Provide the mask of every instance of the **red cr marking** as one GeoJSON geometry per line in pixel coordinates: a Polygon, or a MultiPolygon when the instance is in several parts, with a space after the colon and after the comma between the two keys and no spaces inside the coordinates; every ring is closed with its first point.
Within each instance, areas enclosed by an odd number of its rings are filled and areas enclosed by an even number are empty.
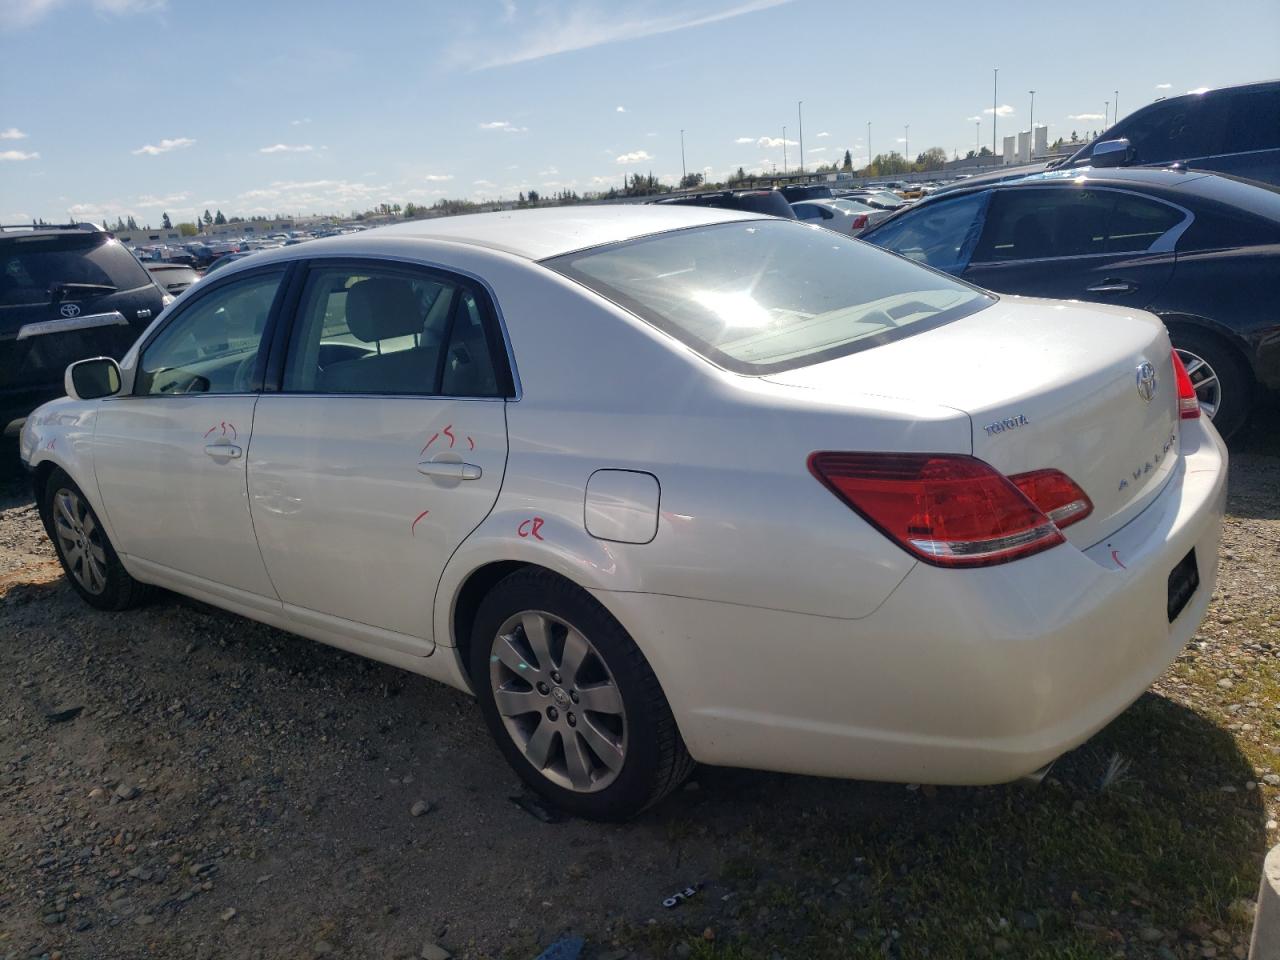
{"type": "Polygon", "coordinates": [[[1123,569],[1127,569],[1127,568],[1120,559],[1119,555],[1117,550],[1111,550],[1111,556],[1113,560],[1119,567],[1123,569]]]}
{"type": "Polygon", "coordinates": [[[424,454],[431,445],[439,436],[439,431],[432,436],[420,451],[420,456],[424,454]]]}
{"type": "Polygon", "coordinates": [[[456,438],[452,432],[452,425],[450,424],[445,427],[442,432],[445,436],[449,437],[450,443],[450,449],[454,446],[456,438]]]}
{"type": "Polygon", "coordinates": [[[227,437],[228,428],[230,428],[232,440],[239,438],[234,424],[226,421],[220,421],[219,423],[212,426],[202,435],[205,439],[216,430],[221,429],[220,437],[227,437]]]}
{"type": "Polygon", "coordinates": [[[411,536],[416,536],[415,529],[418,522],[429,514],[429,510],[424,510],[414,519],[411,525],[411,536]]]}
{"type": "Polygon", "coordinates": [[[544,540],[540,533],[541,528],[544,524],[543,518],[539,517],[535,517],[521,522],[517,529],[518,536],[522,538],[527,538],[531,536],[540,541],[544,540]]]}
{"type": "Polygon", "coordinates": [[[470,436],[467,436],[467,441],[469,445],[469,450],[475,450],[475,444],[473,440],[470,436]]]}

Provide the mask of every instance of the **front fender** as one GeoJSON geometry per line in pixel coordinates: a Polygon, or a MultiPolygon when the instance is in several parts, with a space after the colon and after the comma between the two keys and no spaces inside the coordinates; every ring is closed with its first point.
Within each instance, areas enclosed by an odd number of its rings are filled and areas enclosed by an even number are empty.
{"type": "MultiPolygon", "coordinates": [[[[89,402],[61,398],[42,405],[26,419],[19,438],[19,454],[25,465],[38,477],[46,476],[56,466],[69,475],[88,499],[106,530],[108,537],[115,540],[106,512],[102,507],[93,466],[92,441],[96,424],[97,406],[89,402]]],[[[37,501],[43,491],[35,490],[37,501]]]]}

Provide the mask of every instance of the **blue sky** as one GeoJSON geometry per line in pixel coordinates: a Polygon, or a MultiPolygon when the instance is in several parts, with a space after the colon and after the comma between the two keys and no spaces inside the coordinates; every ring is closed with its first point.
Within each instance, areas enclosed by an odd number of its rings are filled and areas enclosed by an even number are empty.
{"type": "Polygon", "coordinates": [[[1162,94],[1280,76],[1280,2],[1265,0],[1065,3],[923,2],[883,7],[823,0],[509,0],[339,2],[329,0],[0,0],[0,221],[128,216],[157,224],[164,209],[178,222],[207,207],[231,214],[343,212],[387,202],[430,203],[441,197],[514,197],[519,190],[603,189],[635,171],[679,179],[681,127],[688,170],[782,169],[784,124],[789,166],[800,152],[796,101],[803,100],[805,160],[810,166],[850,152],[865,160],[868,121],[873,152],[941,146],[949,153],[974,148],[977,117],[982,143],[991,144],[992,67],[999,67],[1000,135],[1027,128],[1031,88],[1035,90],[1035,122],[1049,124],[1050,138],[1101,127],[1104,104],[1118,88],[1122,115],[1162,94]]]}

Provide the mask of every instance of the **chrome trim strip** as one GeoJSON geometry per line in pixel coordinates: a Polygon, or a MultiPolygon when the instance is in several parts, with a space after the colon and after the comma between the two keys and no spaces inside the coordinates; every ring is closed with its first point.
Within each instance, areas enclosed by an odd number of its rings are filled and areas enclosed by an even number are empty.
{"type": "Polygon", "coordinates": [[[106,326],[119,325],[128,326],[128,320],[118,311],[47,320],[23,325],[17,332],[16,339],[22,340],[30,337],[106,326]]]}

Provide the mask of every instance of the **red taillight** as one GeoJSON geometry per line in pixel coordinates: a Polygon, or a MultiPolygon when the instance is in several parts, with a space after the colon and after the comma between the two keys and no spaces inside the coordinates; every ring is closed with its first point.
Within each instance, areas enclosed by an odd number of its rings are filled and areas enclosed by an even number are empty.
{"type": "Polygon", "coordinates": [[[1198,419],[1201,415],[1201,410],[1194,386],[1184,364],[1175,349],[1172,356],[1175,381],[1177,388],[1179,415],[1181,419],[1198,419]]]}
{"type": "Polygon", "coordinates": [[[1085,518],[1092,512],[1093,504],[1083,490],[1065,474],[1055,469],[1043,469],[1008,477],[1010,481],[1058,527],[1062,529],[1085,518]]]}
{"type": "Polygon", "coordinates": [[[966,455],[816,452],[809,457],[809,471],[845,503],[911,554],[930,564],[949,567],[974,567],[996,565],[1033,554],[1065,542],[1060,530],[1014,483],[983,461],[966,455]]]}
{"type": "Polygon", "coordinates": [[[869,216],[865,214],[857,214],[852,221],[852,227],[855,229],[861,229],[865,228],[869,216]]]}

